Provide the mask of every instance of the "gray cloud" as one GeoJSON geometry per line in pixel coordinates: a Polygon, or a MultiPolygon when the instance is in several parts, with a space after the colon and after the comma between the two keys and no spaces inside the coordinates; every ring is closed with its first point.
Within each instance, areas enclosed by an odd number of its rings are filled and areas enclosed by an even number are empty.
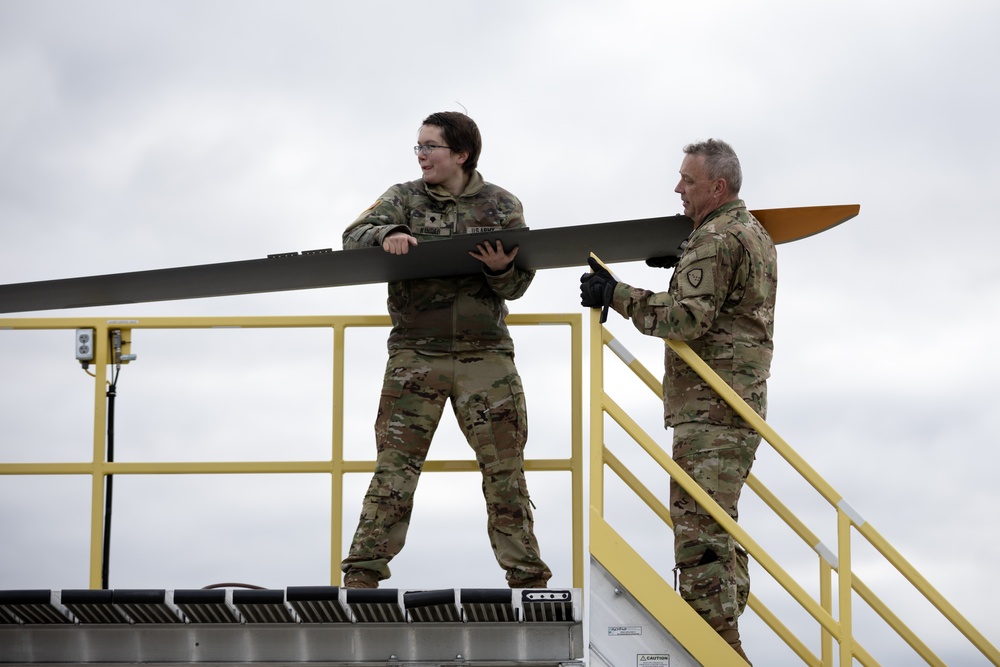
{"type": "MultiPolygon", "coordinates": [[[[552,227],[671,214],[680,209],[674,187],[681,145],[715,135],[735,144],[747,173],[743,194],[752,208],[860,202],[862,216],[820,236],[780,247],[781,275],[770,419],[778,431],[994,642],[987,570],[999,555],[988,509],[997,502],[991,395],[1000,360],[991,339],[1000,280],[993,255],[999,235],[989,202],[997,149],[996,6],[969,0],[937,8],[854,1],[825,7],[792,2],[671,4],[644,2],[457,3],[67,2],[14,0],[0,5],[0,284],[243,259],[280,251],[339,246],[340,231],[391,184],[416,177],[410,150],[420,119],[433,110],[467,108],[484,132],[483,175],[519,194],[532,227],[552,227]]],[[[214,459],[313,457],[329,434],[327,350],[321,342],[265,332],[211,332],[173,336],[153,331],[136,337],[138,361],[121,371],[120,455],[137,460],[192,454],[214,459]]],[[[122,502],[113,559],[115,585],[182,587],[235,578],[278,587],[327,578],[325,481],[153,477],[121,480],[122,502]],[[200,546],[180,549],[181,534],[200,546]]],[[[0,461],[87,460],[94,384],[71,360],[68,334],[0,331],[0,461]]],[[[5,479],[0,488],[0,587],[82,587],[88,584],[89,484],[74,477],[5,479]]],[[[476,476],[455,483],[431,475],[422,481],[410,542],[392,569],[400,586],[502,584],[483,534],[476,476]],[[443,521],[455,526],[448,540],[463,562],[442,567],[436,556],[443,521]]],[[[374,286],[44,313],[56,317],[142,317],[383,313],[384,286],[374,286]]],[[[550,406],[549,378],[566,372],[545,355],[557,343],[516,330],[532,419],[532,455],[552,457],[567,441],[561,408],[550,406]]],[[[350,362],[355,373],[348,430],[351,455],[366,456],[384,349],[381,331],[350,362]]],[[[561,586],[570,584],[565,486],[533,473],[540,538],[561,586]]],[[[545,272],[512,312],[578,312],[575,284],[580,268],[545,272]]],[[[828,533],[831,513],[785,474],[777,454],[762,450],[755,470],[828,533]]],[[[668,572],[669,537],[615,493],[607,498],[631,538],[668,572]]],[[[793,549],[749,492],[740,521],[761,530],[771,549],[793,549]]],[[[657,374],[663,349],[617,319],[608,325],[657,374]]],[[[622,394],[651,434],[665,443],[656,400],[631,387],[622,394]]],[[[632,264],[614,268],[625,281],[653,289],[665,287],[667,273],[632,264]]],[[[755,660],[789,660],[749,619],[748,648],[755,660]]],[[[884,664],[902,664],[912,655],[877,632],[864,641],[884,664]]],[[[950,665],[977,664],[969,646],[944,633],[940,652],[950,665]]],[[[435,457],[462,457],[466,449],[453,423],[435,441],[435,457]]],[[[367,476],[350,480],[343,520],[348,541],[367,476]]],[[[866,574],[909,607],[901,585],[866,563],[866,574]]],[[[816,569],[808,551],[793,563],[808,579],[816,569]]],[[[762,574],[754,589],[772,597],[762,574]]]]}

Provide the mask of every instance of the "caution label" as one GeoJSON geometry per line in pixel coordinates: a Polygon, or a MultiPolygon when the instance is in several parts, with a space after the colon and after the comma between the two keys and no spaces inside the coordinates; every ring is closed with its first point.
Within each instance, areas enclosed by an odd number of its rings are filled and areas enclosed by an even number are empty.
{"type": "Polygon", "coordinates": [[[637,654],[637,667],[670,667],[670,654],[637,654]]]}

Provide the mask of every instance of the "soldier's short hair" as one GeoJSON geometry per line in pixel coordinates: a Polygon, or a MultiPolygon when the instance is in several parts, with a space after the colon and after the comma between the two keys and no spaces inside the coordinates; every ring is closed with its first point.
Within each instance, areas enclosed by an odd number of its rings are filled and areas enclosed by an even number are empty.
{"type": "Polygon", "coordinates": [[[477,125],[471,118],[460,112],[447,111],[434,113],[430,115],[423,121],[423,125],[431,125],[441,128],[444,140],[454,153],[469,152],[469,157],[463,165],[463,170],[470,173],[477,168],[478,160],[482,147],[481,135],[477,125]]]}
{"type": "Polygon", "coordinates": [[[742,183],[742,172],[740,162],[733,148],[724,141],[716,139],[708,139],[708,140],[687,145],[683,150],[685,154],[704,156],[709,178],[713,180],[722,178],[726,181],[730,194],[735,196],[739,194],[742,183]]]}

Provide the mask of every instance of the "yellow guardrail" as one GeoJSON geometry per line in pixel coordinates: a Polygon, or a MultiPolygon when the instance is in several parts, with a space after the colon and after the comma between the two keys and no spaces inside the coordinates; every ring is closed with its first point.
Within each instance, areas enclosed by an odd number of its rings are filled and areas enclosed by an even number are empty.
{"type": "MultiPolygon", "coordinates": [[[[128,475],[270,474],[327,473],[331,475],[330,580],[333,585],[340,583],[342,552],[342,512],[345,474],[374,472],[375,460],[344,460],[344,412],[346,331],[353,327],[390,327],[389,317],[382,316],[218,317],[109,319],[105,318],[0,318],[0,330],[63,330],[92,329],[94,333],[94,358],[90,363],[94,380],[94,412],[92,456],[89,462],[0,463],[0,475],[77,475],[91,477],[90,512],[90,588],[102,588],[104,500],[109,476],[128,475]],[[124,340],[131,341],[131,332],[142,329],[207,329],[211,328],[250,329],[327,328],[333,333],[333,424],[329,459],[301,461],[203,462],[109,462],[107,454],[107,390],[110,370],[118,364],[110,343],[112,332],[121,332],[124,340]]],[[[583,507],[584,469],[582,423],[582,316],[577,314],[513,314],[506,319],[510,326],[556,325],[569,327],[569,362],[571,377],[570,458],[530,459],[525,461],[526,471],[567,472],[571,474],[572,541],[571,552],[574,587],[582,587],[584,579],[584,526],[583,507]]],[[[423,468],[424,472],[479,472],[475,460],[428,460],[423,468]]]]}
{"type": "MultiPolygon", "coordinates": [[[[818,667],[833,667],[832,640],[840,643],[839,666],[850,667],[855,659],[866,667],[879,664],[858,641],[853,633],[852,590],[928,664],[943,667],[945,663],[851,571],[851,529],[858,532],[994,666],[1000,666],[1000,652],[924,578],[702,360],[685,343],[664,339],[666,344],[687,363],[759,433],[811,487],[837,511],[837,549],[832,552],[751,472],[747,484],[819,557],[819,602],[815,599],[670,458],[669,454],[619,407],[604,390],[604,348],[610,349],[634,374],[662,400],[662,384],[599,323],[597,310],[591,313],[590,360],[591,375],[590,420],[591,454],[591,512],[604,519],[604,469],[611,469],[663,522],[672,527],[668,508],[606,448],[604,441],[604,414],[609,415],[645,452],[719,522],[821,627],[820,656],[816,655],[752,593],[747,604],[806,664],[818,667]],[[833,572],[837,572],[837,618],[833,613],[833,572]]],[[[669,628],[669,619],[660,619],[669,628]]]]}
{"type": "MultiPolygon", "coordinates": [[[[589,350],[590,509],[588,514],[592,553],[631,571],[614,575],[649,582],[648,576],[659,578],[643,595],[654,609],[665,606],[652,596],[667,584],[626,545],[604,518],[604,472],[610,470],[669,527],[669,509],[604,445],[604,421],[607,414],[661,467],[707,509],[818,624],[821,638],[818,656],[752,593],[748,605],[805,664],[823,667],[834,666],[833,641],[839,643],[839,664],[844,667],[856,660],[865,667],[879,664],[855,638],[853,628],[854,595],[868,606],[929,665],[946,664],[851,570],[852,534],[860,534],[994,666],[1000,667],[1000,653],[867,522],[845,500],[683,343],[665,341],[752,425],[786,462],[836,511],[837,548],[831,550],[752,473],[746,484],[819,557],[817,601],[673,462],[669,455],[605,392],[604,349],[609,349],[658,397],[662,398],[661,382],[600,325],[596,311],[591,313],[589,350]]],[[[90,586],[101,586],[103,502],[107,479],[112,475],[322,473],[331,475],[330,579],[333,584],[340,582],[342,512],[344,474],[373,472],[374,460],[344,460],[344,411],[346,331],[353,327],[388,327],[388,316],[310,316],[304,317],[152,318],[133,319],[73,318],[0,319],[0,330],[94,329],[96,342],[109,341],[113,331],[130,332],[139,329],[261,328],[327,328],[333,332],[333,423],[329,459],[299,461],[203,462],[107,462],[107,388],[110,370],[117,364],[110,344],[97,344],[93,361],[94,389],[93,449],[90,462],[0,463],[0,475],[74,475],[91,477],[90,586]]],[[[578,314],[511,315],[507,322],[513,326],[562,325],[570,327],[571,419],[571,457],[526,460],[526,470],[571,472],[573,586],[584,586],[584,551],[583,358],[582,316],[578,314]]],[[[479,469],[473,460],[430,460],[423,469],[429,472],[474,472],[479,469]]],[[[730,653],[714,647],[719,665],[727,664],[730,653]]],[[[675,623],[685,615],[667,603],[675,623]]],[[[697,636],[696,623],[687,632],[697,636]]]]}

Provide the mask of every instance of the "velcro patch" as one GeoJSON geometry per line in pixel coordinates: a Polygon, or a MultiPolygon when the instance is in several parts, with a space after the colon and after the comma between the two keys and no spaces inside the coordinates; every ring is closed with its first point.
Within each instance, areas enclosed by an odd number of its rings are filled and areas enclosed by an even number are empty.
{"type": "Polygon", "coordinates": [[[451,228],[434,227],[426,226],[419,226],[414,229],[415,233],[420,234],[434,236],[451,236],[451,228]]]}
{"type": "Polygon", "coordinates": [[[714,256],[710,256],[691,263],[684,267],[682,272],[678,277],[677,285],[681,298],[697,297],[715,294],[714,275],[714,256]]]}

